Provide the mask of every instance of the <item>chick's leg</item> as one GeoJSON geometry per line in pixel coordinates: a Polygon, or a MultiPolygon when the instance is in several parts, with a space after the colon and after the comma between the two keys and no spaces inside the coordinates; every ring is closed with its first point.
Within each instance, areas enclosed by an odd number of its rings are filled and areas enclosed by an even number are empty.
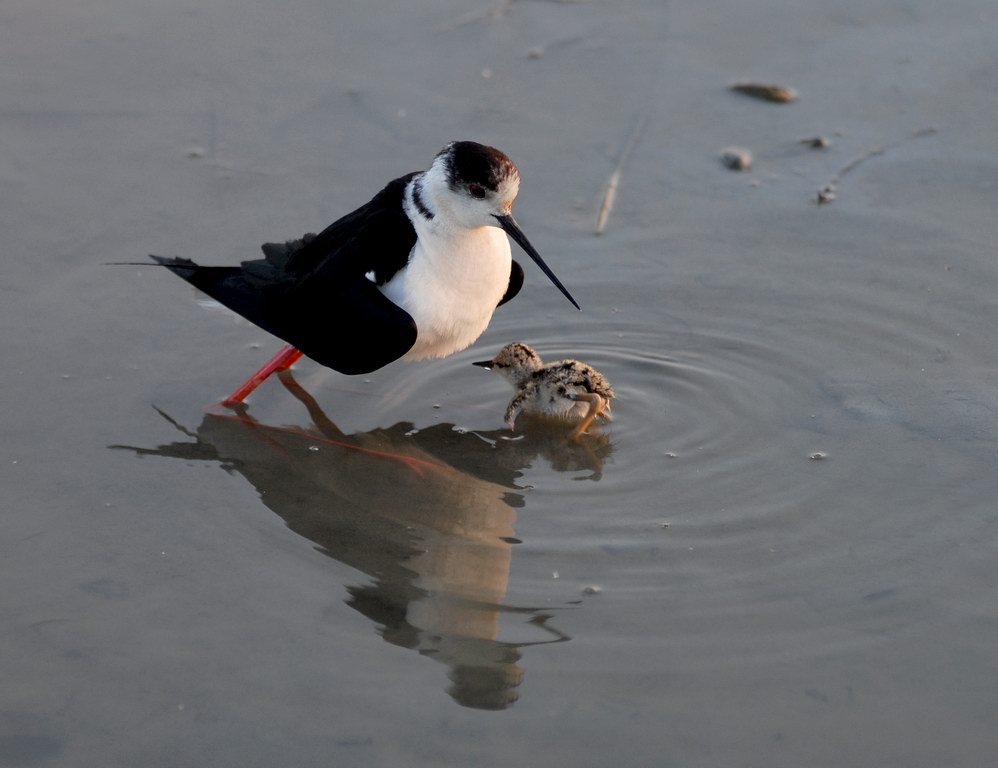
{"type": "Polygon", "coordinates": [[[589,402],[589,407],[586,414],[574,430],[569,434],[569,439],[575,439],[585,432],[588,427],[597,416],[604,411],[607,405],[607,401],[601,396],[595,393],[580,393],[571,396],[578,402],[589,402]]]}

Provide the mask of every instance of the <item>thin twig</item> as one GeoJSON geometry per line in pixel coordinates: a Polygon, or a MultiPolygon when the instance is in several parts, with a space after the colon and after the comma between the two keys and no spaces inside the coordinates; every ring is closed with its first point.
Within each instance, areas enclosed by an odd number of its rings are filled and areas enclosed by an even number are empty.
{"type": "Polygon", "coordinates": [[[595,233],[600,235],[604,230],[610,213],[614,204],[621,173],[618,168],[611,175],[605,190],[597,219],[595,233]]]}
{"type": "Polygon", "coordinates": [[[630,157],[640,140],[647,126],[650,115],[650,108],[646,108],[640,117],[626,145],[620,154],[618,161],[609,178],[602,197],[595,228],[595,234],[602,234],[605,230],[610,215],[614,206],[617,193],[624,168],[630,157]]]}

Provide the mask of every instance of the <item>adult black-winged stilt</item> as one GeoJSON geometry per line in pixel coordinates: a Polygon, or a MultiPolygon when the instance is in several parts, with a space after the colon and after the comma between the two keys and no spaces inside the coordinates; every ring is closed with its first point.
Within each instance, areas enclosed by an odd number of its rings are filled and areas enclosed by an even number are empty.
{"type": "Polygon", "coordinates": [[[522,288],[523,270],[512,258],[507,235],[516,241],[577,309],[577,302],[541,258],[512,217],[511,206],[519,190],[520,174],[512,161],[500,150],[469,141],[449,143],[434,159],[429,169],[393,180],[369,202],[316,234],[284,243],[265,243],[263,259],[243,262],[239,267],[202,266],[183,258],[151,258],[229,308],[288,343],[286,347],[222,402],[229,406],[239,403],[271,373],[288,368],[303,354],[321,364],[347,374],[368,373],[398,359],[444,358],[471,345],[486,328],[496,307],[510,300],[522,288]]]}

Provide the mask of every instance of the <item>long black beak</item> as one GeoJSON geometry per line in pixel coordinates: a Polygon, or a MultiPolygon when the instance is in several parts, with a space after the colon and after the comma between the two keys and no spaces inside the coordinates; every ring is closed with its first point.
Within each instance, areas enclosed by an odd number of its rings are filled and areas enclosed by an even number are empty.
{"type": "Polygon", "coordinates": [[[531,244],[511,215],[499,215],[493,214],[502,228],[531,258],[553,283],[576,308],[581,310],[580,306],[565,287],[546,264],[536,250],[531,244]]]}
{"type": "Polygon", "coordinates": [[[473,362],[472,365],[482,367],[486,369],[491,369],[492,365],[492,360],[473,362]]]}

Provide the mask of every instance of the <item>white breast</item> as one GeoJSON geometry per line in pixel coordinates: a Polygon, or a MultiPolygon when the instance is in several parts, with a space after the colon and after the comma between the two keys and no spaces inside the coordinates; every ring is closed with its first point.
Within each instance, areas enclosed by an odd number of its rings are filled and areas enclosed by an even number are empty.
{"type": "Polygon", "coordinates": [[[413,360],[448,356],[471,345],[487,327],[498,303],[508,288],[511,266],[511,252],[506,234],[494,226],[444,231],[425,231],[417,224],[418,239],[407,266],[382,287],[385,296],[412,315],[417,328],[417,342],[403,358],[413,360]]]}

